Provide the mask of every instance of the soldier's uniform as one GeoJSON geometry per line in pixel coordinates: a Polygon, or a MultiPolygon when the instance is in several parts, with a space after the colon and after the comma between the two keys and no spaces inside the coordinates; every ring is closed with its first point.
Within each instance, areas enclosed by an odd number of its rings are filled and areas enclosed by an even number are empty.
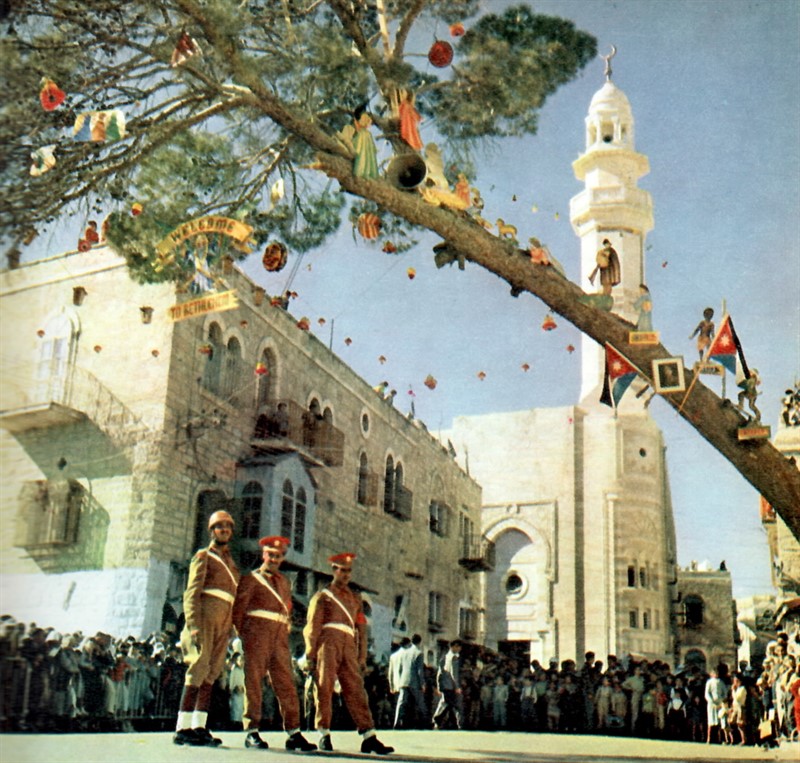
{"type": "MultiPolygon", "coordinates": [[[[219,744],[206,729],[207,716],[213,684],[223,670],[232,624],[232,610],[239,579],[239,572],[227,546],[227,541],[219,545],[216,541],[195,554],[191,561],[187,585],[183,598],[185,623],[180,642],[186,667],[185,682],[174,742],[178,744],[204,745],[219,744]]],[[[232,533],[233,519],[226,511],[217,511],[209,519],[209,529],[214,531],[215,526],[228,523],[232,533]]]]}
{"type": "MultiPolygon", "coordinates": [[[[233,609],[233,622],[242,640],[244,649],[246,697],[244,715],[246,728],[249,732],[245,744],[249,747],[267,748],[267,744],[257,734],[262,715],[262,688],[264,676],[269,673],[271,684],[278,701],[285,731],[289,736],[286,748],[310,751],[317,748],[301,738],[299,704],[296,687],[292,672],[288,636],[291,629],[292,598],[290,581],[278,571],[271,573],[260,567],[241,579],[233,609]]],[[[287,538],[272,536],[260,540],[261,547],[274,549],[283,555],[290,542],[287,538]]]]}
{"type": "Polygon", "coordinates": [[[366,619],[364,615],[361,596],[345,583],[337,583],[336,569],[349,573],[355,554],[338,554],[329,559],[334,568],[334,581],[314,595],[310,603],[304,633],[307,659],[314,670],[314,696],[316,708],[315,726],[321,734],[320,749],[331,750],[330,733],[332,714],[332,696],[337,678],[349,713],[363,739],[361,752],[376,752],[383,755],[394,750],[383,745],[375,737],[374,724],[363,683],[362,672],[366,665],[367,649],[366,619]]]}

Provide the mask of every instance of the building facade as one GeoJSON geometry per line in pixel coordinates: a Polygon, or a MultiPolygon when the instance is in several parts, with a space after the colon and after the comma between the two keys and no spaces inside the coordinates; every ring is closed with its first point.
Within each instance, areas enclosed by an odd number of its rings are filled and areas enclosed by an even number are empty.
{"type": "Polygon", "coordinates": [[[191,554],[208,540],[206,522],[213,509],[228,508],[237,521],[234,551],[244,570],[259,564],[258,537],[280,533],[293,541],[284,567],[294,579],[297,616],[329,571],[327,556],[345,550],[359,554],[353,579],[365,590],[376,654],[387,654],[391,640],[415,631],[424,634],[426,647],[435,653],[438,639],[479,638],[480,586],[475,570],[485,566],[487,550],[479,538],[481,489],[419,421],[408,419],[383,398],[239,270],[216,274],[225,289],[235,290],[239,305],[173,322],[170,309],[197,296],[177,293],[174,285],[138,285],[130,279],[123,260],[106,247],[27,264],[0,274],[3,356],[0,412],[2,593],[5,610],[17,618],[63,629],[141,635],[182,624],[181,596],[191,554]]]}
{"type": "MultiPolygon", "coordinates": [[[[583,335],[580,405],[456,418],[452,430],[444,434],[461,453],[469,452],[469,469],[483,487],[483,533],[495,544],[496,566],[485,576],[484,603],[487,614],[487,645],[545,662],[551,658],[582,660],[585,650],[594,651],[599,657],[632,655],[674,662],[674,622],[670,611],[675,594],[676,544],[663,437],[637,393],[644,385],[636,381],[615,411],[599,403],[604,381],[604,350],[591,339],[583,335]]],[[[618,254],[621,280],[611,291],[614,312],[635,324],[640,284],[644,282],[645,235],[654,227],[651,196],[637,186],[637,180],[649,170],[648,159],[635,151],[633,115],[626,95],[609,78],[593,97],[587,114],[585,151],[572,166],[586,187],[571,200],[571,223],[581,242],[581,287],[588,293],[597,292],[599,284],[589,282],[606,238],[618,254]]]]}
{"type": "Polygon", "coordinates": [[[697,666],[706,672],[724,662],[732,671],[737,664],[737,649],[739,641],[736,604],[733,598],[731,576],[723,561],[717,570],[706,562],[700,564],[692,563],[689,568],[678,570],[677,594],[674,611],[677,623],[676,662],[685,667],[697,666]]]}

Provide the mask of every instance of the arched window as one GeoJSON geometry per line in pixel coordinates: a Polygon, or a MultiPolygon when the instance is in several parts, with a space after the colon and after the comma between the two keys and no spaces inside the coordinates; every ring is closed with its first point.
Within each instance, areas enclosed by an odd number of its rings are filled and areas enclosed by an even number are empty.
{"type": "Polygon", "coordinates": [[[291,539],[292,535],[293,522],[294,518],[294,493],[291,481],[287,479],[283,485],[283,492],[281,518],[281,535],[287,538],[291,539]]]}
{"type": "Polygon", "coordinates": [[[392,456],[388,456],[386,461],[384,487],[384,501],[383,508],[386,513],[394,513],[395,509],[395,489],[394,485],[395,475],[394,462],[392,456]]]}
{"type": "Polygon", "coordinates": [[[206,343],[208,346],[207,358],[203,376],[203,386],[210,391],[219,395],[223,352],[222,333],[220,326],[215,322],[209,326],[206,343]]]}
{"type": "Polygon", "coordinates": [[[293,533],[292,537],[293,543],[293,548],[299,553],[304,552],[304,538],[306,519],[306,493],[303,487],[299,487],[297,491],[295,504],[293,533]]]}
{"type": "Polygon", "coordinates": [[[260,361],[264,366],[265,372],[258,375],[258,382],[256,398],[256,403],[258,408],[265,406],[269,403],[274,395],[273,387],[274,371],[275,364],[273,355],[270,351],[265,349],[262,353],[260,361]]]}
{"type": "Polygon", "coordinates": [[[367,505],[368,499],[368,487],[369,467],[366,453],[362,452],[359,460],[358,479],[357,502],[362,505],[367,505]]]}
{"type": "Polygon", "coordinates": [[[695,666],[698,668],[701,673],[706,672],[706,667],[707,659],[703,651],[696,648],[692,648],[687,651],[684,657],[683,662],[685,668],[689,669],[695,666]]]}
{"type": "Polygon", "coordinates": [[[629,565],[627,571],[627,587],[636,587],[636,569],[634,565],[629,565]]]}
{"type": "Polygon", "coordinates": [[[320,405],[318,400],[314,397],[309,404],[308,410],[303,413],[302,421],[303,427],[303,444],[311,448],[317,445],[319,424],[322,419],[322,415],[320,412],[320,405]]]}
{"type": "Polygon", "coordinates": [[[78,326],[64,313],[48,321],[44,328],[45,334],[40,349],[36,372],[37,384],[37,399],[59,402],[64,401],[69,389],[68,381],[76,353],[79,334],[78,326]]]}
{"type": "Polygon", "coordinates": [[[231,337],[227,344],[224,361],[224,366],[221,396],[229,402],[234,403],[238,402],[238,387],[241,381],[242,375],[241,369],[242,363],[242,359],[241,346],[239,340],[235,337],[231,337]]]}
{"type": "Polygon", "coordinates": [[[641,567],[639,570],[639,584],[641,588],[647,588],[647,573],[645,567],[641,567]]]}
{"type": "Polygon", "coordinates": [[[252,481],[246,484],[242,494],[242,522],[241,537],[249,539],[258,539],[260,536],[260,529],[263,498],[263,489],[259,482],[252,481]]]}
{"type": "Polygon", "coordinates": [[[686,627],[693,628],[701,626],[704,621],[704,601],[699,595],[690,594],[684,598],[684,609],[685,623],[686,627]]]}

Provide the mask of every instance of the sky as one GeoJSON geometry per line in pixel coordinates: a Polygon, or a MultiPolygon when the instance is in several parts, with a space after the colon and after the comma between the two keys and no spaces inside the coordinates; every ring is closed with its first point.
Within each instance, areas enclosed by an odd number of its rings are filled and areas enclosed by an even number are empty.
{"type": "MultiPolygon", "coordinates": [[[[649,157],[651,171],[638,182],[653,197],[655,228],[647,237],[646,277],[654,302],[653,321],[664,345],[689,364],[696,358],[694,341],[687,339],[709,305],[720,316],[724,302],[734,322],[749,365],[758,369],[763,381],[759,407],[775,432],[784,390],[800,380],[800,58],[800,3],[793,0],[543,0],[532,4],[535,12],[564,16],[597,38],[601,54],[616,46],[612,80],[629,98],[636,126],[636,149],[649,157]]],[[[298,294],[290,312],[311,318],[312,331],[371,385],[386,380],[398,393],[395,403],[404,412],[413,400],[417,415],[434,431],[449,428],[455,416],[576,404],[579,398],[580,368],[579,332],[558,316],[554,332],[540,329],[547,307],[529,293],[513,299],[503,281],[477,267],[435,269],[431,247],[440,240],[431,233],[403,256],[386,255],[345,226],[324,248],[304,255],[290,286],[298,294]],[[422,384],[429,373],[439,381],[433,392],[422,384]]],[[[545,242],[573,282],[579,280],[580,243],[569,222],[569,200],[583,189],[570,167],[585,146],[584,120],[593,94],[603,85],[603,62],[598,58],[573,82],[560,88],[542,107],[537,136],[498,141],[478,154],[476,185],[482,192],[487,220],[500,217],[518,227],[520,242],[533,235],[545,242]]],[[[735,469],[658,398],[649,409],[664,433],[677,533],[678,562],[727,560],[736,597],[771,592],[769,555],[758,512],[758,494],[735,469]]],[[[267,275],[255,254],[244,263],[244,270],[274,294],[285,290],[289,270],[267,275]]],[[[74,232],[57,227],[41,242],[51,253],[74,248],[74,232]]],[[[449,37],[444,26],[419,37],[419,53],[426,53],[433,36],[449,37]]],[[[484,11],[499,12],[510,2],[483,2],[484,11]]],[[[430,140],[436,125],[422,122],[422,139],[430,140]]],[[[719,392],[718,381],[703,381],[719,392]]]]}

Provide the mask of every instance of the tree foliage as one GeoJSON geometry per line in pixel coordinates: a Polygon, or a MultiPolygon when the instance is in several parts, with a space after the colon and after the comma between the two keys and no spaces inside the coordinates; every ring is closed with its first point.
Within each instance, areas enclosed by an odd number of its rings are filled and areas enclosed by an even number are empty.
{"type": "MultiPolygon", "coordinates": [[[[353,175],[354,147],[340,136],[357,106],[367,105],[380,143],[405,153],[396,107],[400,90],[415,93],[417,110],[431,118],[440,137],[445,171],[455,165],[469,175],[470,151],[477,141],[535,133],[538,113],[550,94],[576,75],[596,54],[595,38],[562,19],[539,15],[523,6],[479,16],[477,0],[241,0],[18,0],[0,7],[5,33],[0,43],[4,87],[0,139],[6,149],[0,169],[0,227],[12,252],[64,213],[117,205],[110,221],[109,241],[127,258],[133,276],[141,281],[185,278],[181,263],[156,263],[155,244],[178,222],[206,214],[232,215],[252,225],[255,245],[277,236],[297,252],[318,246],[347,218],[354,222],[362,211],[375,211],[400,247],[412,244],[415,230],[432,229],[459,256],[496,274],[518,291],[528,290],[597,341],[623,344],[631,324],[580,302],[581,290],[550,269],[534,265],[510,243],[491,235],[465,213],[436,207],[384,180],[353,175]],[[120,140],[77,142],[71,133],[81,113],[112,109],[124,111],[128,133],[120,140]],[[427,64],[428,48],[454,22],[463,22],[467,33],[453,42],[457,54],[452,66],[440,69],[427,64]],[[36,102],[42,77],[52,79],[68,95],[64,105],[47,112],[36,102]],[[57,165],[36,177],[30,174],[31,153],[52,145],[57,165]],[[177,41],[185,32],[202,51],[171,66],[177,41]],[[133,219],[128,213],[134,201],[143,205],[144,213],[133,219]],[[286,197],[277,199],[273,187],[282,180],[286,197]]],[[[736,441],[737,413],[723,409],[713,393],[699,383],[679,413],[721,452],[770,501],[800,538],[800,475],[769,443],[743,444],[736,441]]],[[[664,347],[630,347],[630,360],[642,369],[669,353],[664,347]]]]}

